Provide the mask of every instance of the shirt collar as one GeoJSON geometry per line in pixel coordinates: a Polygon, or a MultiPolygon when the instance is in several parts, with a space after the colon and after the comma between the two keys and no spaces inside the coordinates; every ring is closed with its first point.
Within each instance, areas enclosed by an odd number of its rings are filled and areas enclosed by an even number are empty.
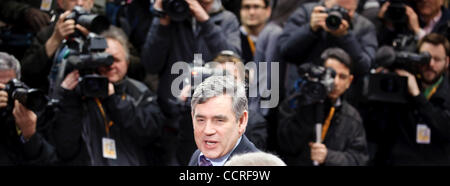
{"type": "MultiPolygon", "coordinates": [[[[206,159],[210,161],[211,161],[212,165],[215,166],[223,166],[228,159],[232,152],[233,152],[240,142],[242,138],[242,135],[238,140],[233,149],[225,155],[219,158],[214,159],[210,159],[205,156],[206,159]]],[[[198,157],[198,162],[200,162],[200,156],[204,155],[203,154],[202,151],[198,157]]]]}
{"type": "Polygon", "coordinates": [[[243,34],[244,35],[250,37],[251,40],[256,43],[258,37],[257,36],[251,35],[248,33],[244,27],[245,26],[240,26],[240,30],[243,34]]]}

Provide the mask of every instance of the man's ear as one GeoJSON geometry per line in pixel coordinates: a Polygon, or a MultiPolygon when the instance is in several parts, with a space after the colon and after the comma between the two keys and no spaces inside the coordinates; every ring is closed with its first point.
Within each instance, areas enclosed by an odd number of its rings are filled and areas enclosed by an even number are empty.
{"type": "Polygon", "coordinates": [[[238,122],[239,131],[240,135],[244,134],[245,132],[248,121],[248,112],[249,111],[245,110],[239,119],[238,122]]]}
{"type": "Polygon", "coordinates": [[[268,5],[267,8],[267,17],[266,20],[267,18],[266,22],[269,18],[270,19],[272,11],[272,9],[270,5],[268,5]]]}
{"type": "Polygon", "coordinates": [[[348,81],[349,81],[347,85],[347,90],[349,88],[354,78],[354,75],[351,74],[349,77],[348,81]]]}

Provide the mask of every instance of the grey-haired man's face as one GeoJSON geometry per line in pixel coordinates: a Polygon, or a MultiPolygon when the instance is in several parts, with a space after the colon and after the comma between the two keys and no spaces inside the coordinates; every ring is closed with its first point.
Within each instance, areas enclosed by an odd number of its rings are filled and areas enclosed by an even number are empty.
{"type": "Polygon", "coordinates": [[[61,9],[66,10],[71,10],[76,6],[80,6],[89,11],[91,10],[94,4],[94,0],[58,0],[57,2],[61,9]]]}
{"type": "Polygon", "coordinates": [[[207,158],[214,159],[222,157],[232,150],[236,144],[238,139],[245,131],[248,115],[246,110],[240,119],[236,119],[232,107],[232,98],[227,95],[222,95],[208,99],[205,103],[197,104],[193,110],[192,114],[194,133],[195,141],[198,148],[207,158]]]}
{"type": "Polygon", "coordinates": [[[16,78],[16,74],[14,70],[10,69],[6,70],[0,70],[0,83],[5,84],[11,80],[11,79],[16,78]]]}

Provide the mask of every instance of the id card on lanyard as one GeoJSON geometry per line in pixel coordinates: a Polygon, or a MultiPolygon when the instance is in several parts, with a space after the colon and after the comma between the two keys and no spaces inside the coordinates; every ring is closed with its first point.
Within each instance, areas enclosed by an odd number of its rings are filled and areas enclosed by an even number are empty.
{"type": "Polygon", "coordinates": [[[47,11],[47,12],[50,11],[52,3],[52,0],[42,0],[41,3],[40,10],[47,11]]]}
{"type": "Polygon", "coordinates": [[[416,142],[419,144],[430,144],[431,138],[431,131],[429,127],[425,124],[417,124],[416,133],[416,142]]]}
{"type": "Polygon", "coordinates": [[[102,104],[98,98],[95,99],[95,100],[103,118],[105,123],[105,127],[106,135],[108,137],[103,137],[102,140],[102,148],[103,156],[104,158],[113,159],[117,159],[117,154],[115,140],[109,137],[110,128],[113,124],[113,121],[107,122],[107,119],[106,114],[103,108],[102,104]]]}

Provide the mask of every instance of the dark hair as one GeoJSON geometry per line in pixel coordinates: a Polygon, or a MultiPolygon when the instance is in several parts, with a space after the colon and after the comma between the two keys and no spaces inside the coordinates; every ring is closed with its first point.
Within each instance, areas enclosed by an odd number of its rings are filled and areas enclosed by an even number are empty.
{"type": "Polygon", "coordinates": [[[446,53],[446,56],[449,56],[450,44],[448,40],[442,35],[435,33],[431,33],[425,36],[419,41],[417,46],[417,50],[421,50],[420,49],[424,43],[430,43],[434,45],[443,45],[446,53]]]}
{"type": "Polygon", "coordinates": [[[349,56],[347,52],[340,48],[327,48],[321,55],[321,60],[322,64],[320,65],[324,65],[325,61],[330,58],[333,58],[337,60],[345,66],[350,70],[350,74],[353,74],[353,70],[352,61],[351,57],[349,56]]]}
{"type": "MultiPolygon", "coordinates": [[[[273,6],[269,3],[271,3],[271,0],[263,0],[263,1],[265,4],[265,8],[270,7],[268,6],[273,6]]],[[[241,0],[241,5],[242,3],[242,1],[244,0],[241,0]]]]}

